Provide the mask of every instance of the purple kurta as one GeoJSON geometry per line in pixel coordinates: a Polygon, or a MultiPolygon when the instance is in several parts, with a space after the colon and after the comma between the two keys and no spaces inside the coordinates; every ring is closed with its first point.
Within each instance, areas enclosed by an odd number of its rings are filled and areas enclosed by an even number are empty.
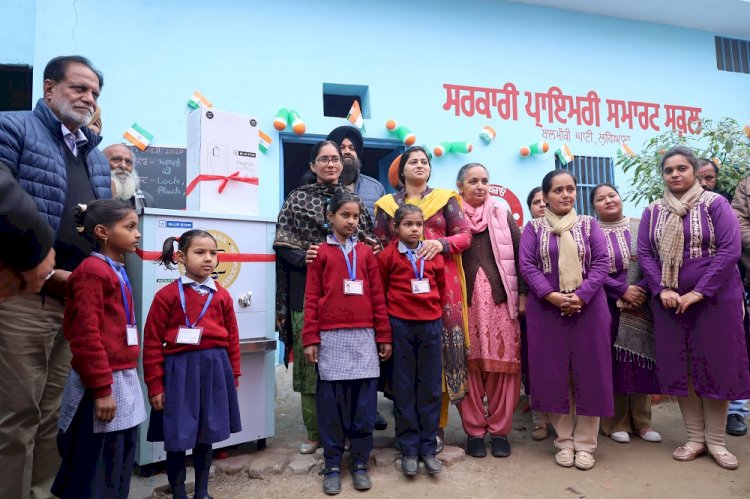
{"type": "Polygon", "coordinates": [[[667,310],[662,306],[659,294],[664,288],[660,283],[662,274],[656,235],[661,232],[667,212],[661,200],[657,200],[645,210],[640,224],[638,238],[638,258],[652,295],[651,302],[654,316],[657,374],[663,393],[678,396],[688,396],[688,362],[690,358],[693,383],[697,396],[721,400],[743,399],[750,398],[750,379],[743,326],[743,290],[737,266],[741,248],[738,221],[728,202],[720,195],[704,191],[699,201],[682,220],[685,242],[677,292],[681,295],[693,290],[703,294],[705,299],[691,306],[684,314],[675,314],[674,309],[667,310]]]}
{"type": "Polygon", "coordinates": [[[558,236],[552,233],[548,222],[543,218],[531,220],[524,229],[521,242],[520,255],[521,272],[529,287],[526,315],[528,338],[528,351],[531,386],[530,398],[534,410],[557,413],[568,413],[570,409],[568,373],[572,376],[577,415],[609,417],[613,415],[613,401],[610,337],[610,317],[603,286],[609,267],[605,237],[595,220],[588,216],[579,215],[577,225],[570,231],[577,245],[583,273],[582,285],[574,292],[586,303],[581,312],[564,318],[559,309],[543,299],[548,293],[559,291],[558,236]]]}
{"type": "MultiPolygon", "coordinates": [[[[630,219],[624,217],[622,221],[610,224],[602,223],[600,225],[606,238],[609,258],[609,274],[605,281],[604,287],[612,320],[610,332],[611,345],[613,346],[617,338],[620,322],[620,311],[615,302],[622,297],[628,288],[627,277],[628,269],[626,263],[634,258],[630,251],[632,240],[630,219]]],[[[633,393],[650,394],[656,394],[661,393],[655,371],[645,366],[643,362],[636,358],[623,359],[618,356],[612,347],[613,356],[612,365],[614,394],[625,395],[633,393]]],[[[645,281],[638,284],[646,288],[645,281]]]]}

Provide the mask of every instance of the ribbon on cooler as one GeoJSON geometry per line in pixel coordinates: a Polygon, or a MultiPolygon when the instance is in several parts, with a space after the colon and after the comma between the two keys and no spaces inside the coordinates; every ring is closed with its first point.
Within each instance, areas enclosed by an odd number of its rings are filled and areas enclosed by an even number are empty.
{"type": "Polygon", "coordinates": [[[221,194],[231,180],[255,185],[259,185],[259,179],[256,177],[241,177],[239,170],[227,176],[203,174],[199,175],[192,180],[187,187],[185,193],[186,197],[190,194],[200,182],[207,181],[221,181],[218,190],[221,194]]]}

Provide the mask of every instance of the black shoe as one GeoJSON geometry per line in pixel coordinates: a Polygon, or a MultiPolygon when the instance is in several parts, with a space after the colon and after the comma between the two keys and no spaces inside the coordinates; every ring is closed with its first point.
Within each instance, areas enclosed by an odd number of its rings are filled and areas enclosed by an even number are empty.
{"type": "Polygon", "coordinates": [[[387,422],[382,415],[378,412],[376,412],[375,421],[375,430],[381,431],[387,429],[388,424],[387,422]]]}
{"type": "Polygon", "coordinates": [[[494,457],[508,457],[511,453],[511,448],[507,438],[507,436],[492,436],[491,441],[491,452],[494,457]]]}
{"type": "Polygon", "coordinates": [[[323,484],[323,492],[328,495],[335,495],[341,493],[341,479],[340,468],[327,468],[322,470],[319,474],[324,475],[323,484]]]}
{"type": "Polygon", "coordinates": [[[747,434],[747,425],[745,419],[741,415],[737,414],[730,414],[727,418],[726,431],[729,435],[736,436],[743,436],[747,434]]]}
{"type": "Polygon", "coordinates": [[[433,455],[431,456],[423,456],[422,459],[424,463],[426,469],[429,474],[433,475],[440,474],[442,470],[442,463],[433,455]]]}
{"type": "Polygon", "coordinates": [[[369,490],[372,486],[370,477],[368,471],[367,465],[362,464],[358,464],[354,466],[352,472],[352,476],[353,486],[355,490],[369,490]]]}
{"type": "Polygon", "coordinates": [[[486,457],[487,453],[485,445],[484,438],[480,437],[468,437],[467,439],[466,454],[477,458],[481,458],[486,457]]]}
{"type": "Polygon", "coordinates": [[[415,456],[403,456],[402,458],[401,467],[404,474],[408,476],[415,476],[418,471],[418,458],[415,456]]]}

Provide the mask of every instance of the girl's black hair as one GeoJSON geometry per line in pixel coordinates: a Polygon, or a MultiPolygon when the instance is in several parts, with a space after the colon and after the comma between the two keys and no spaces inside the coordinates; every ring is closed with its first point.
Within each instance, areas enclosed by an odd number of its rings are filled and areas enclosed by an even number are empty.
{"type": "Polygon", "coordinates": [[[529,193],[527,197],[527,205],[529,209],[530,210],[531,210],[531,206],[534,198],[536,194],[542,191],[542,187],[534,187],[529,193]]]}
{"type": "Polygon", "coordinates": [[[394,227],[398,227],[402,221],[404,217],[410,214],[419,214],[423,219],[423,214],[422,210],[418,206],[409,204],[405,204],[397,209],[394,215],[394,227]]]}
{"type": "Polygon", "coordinates": [[[552,185],[552,181],[554,177],[564,174],[570,175],[572,178],[576,187],[578,186],[578,181],[575,175],[571,172],[567,170],[561,169],[557,169],[549,172],[545,175],[543,179],[541,188],[544,195],[548,195],[551,189],[552,185]]]}
{"type": "Polygon", "coordinates": [[[619,196],[619,192],[617,188],[613,185],[611,183],[605,182],[606,183],[601,183],[595,186],[590,193],[589,199],[591,207],[592,206],[593,207],[596,194],[599,189],[603,187],[608,187],[615,191],[619,196]]]}
{"type": "Polygon", "coordinates": [[[416,152],[420,152],[424,153],[427,158],[430,169],[430,173],[427,179],[428,182],[431,175],[431,164],[430,155],[424,147],[420,146],[412,146],[405,151],[402,155],[398,167],[398,177],[401,183],[404,185],[406,184],[404,174],[404,169],[407,162],[412,154],[416,152]]]}
{"type": "Polygon", "coordinates": [[[672,148],[664,154],[660,162],[659,167],[659,171],[663,172],[665,161],[669,158],[677,155],[681,155],[685,157],[689,163],[693,168],[696,173],[699,167],[698,160],[692,148],[685,146],[679,145],[672,148]]]}
{"type": "Polygon", "coordinates": [[[135,210],[129,201],[110,199],[98,199],[86,204],[78,204],[74,209],[75,224],[77,232],[98,247],[99,241],[94,233],[94,229],[97,225],[101,225],[107,228],[111,228],[116,223],[135,210]]]}
{"type": "Polygon", "coordinates": [[[161,254],[156,263],[161,265],[170,270],[175,268],[176,261],[174,257],[175,250],[174,247],[174,243],[178,241],[178,250],[186,254],[193,239],[208,237],[216,242],[215,238],[207,231],[198,229],[193,229],[182,234],[179,238],[175,237],[170,237],[165,240],[161,254]]]}
{"type": "Polygon", "coordinates": [[[335,214],[344,204],[352,202],[359,206],[361,211],[360,201],[359,198],[349,191],[344,190],[338,192],[332,196],[327,206],[327,210],[333,214],[335,214]]]}

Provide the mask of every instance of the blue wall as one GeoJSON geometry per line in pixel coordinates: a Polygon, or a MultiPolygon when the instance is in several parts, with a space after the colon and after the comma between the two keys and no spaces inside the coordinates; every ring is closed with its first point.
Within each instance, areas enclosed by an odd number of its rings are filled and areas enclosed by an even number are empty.
{"type": "MultiPolygon", "coordinates": [[[[434,161],[432,185],[452,187],[457,169],[468,160],[482,162],[490,168],[491,182],[507,185],[522,198],[554,164],[554,156],[521,160],[518,147],[541,139],[540,130],[524,111],[524,91],[544,91],[556,84],[568,95],[584,95],[593,88],[602,100],[600,111],[602,126],[593,133],[616,130],[606,122],[606,97],[702,107],[704,117],[732,116],[744,123],[750,110],[749,75],[716,71],[713,33],[593,16],[491,0],[458,1],[401,1],[357,2],[333,0],[324,3],[295,0],[274,2],[217,0],[132,0],[127,2],[77,0],[78,25],[69,1],[37,0],[34,56],[36,93],[41,90],[41,69],[50,57],[75,51],[88,55],[106,76],[100,103],[104,115],[104,145],[118,140],[122,133],[134,120],[156,135],[154,144],[185,145],[186,123],[182,118],[186,100],[194,89],[203,92],[216,107],[257,116],[264,130],[275,139],[271,151],[262,158],[261,215],[275,216],[279,205],[279,140],[271,122],[280,106],[298,109],[310,133],[325,134],[345,120],[323,116],[322,85],[328,83],[369,85],[371,119],[366,121],[368,137],[386,138],[385,120],[395,118],[417,133],[418,143],[433,146],[444,140],[475,140],[478,145],[472,154],[434,161]],[[510,80],[520,89],[518,121],[459,116],[442,108],[445,97],[443,82],[499,88],[510,80]],[[499,132],[496,141],[487,148],[475,139],[483,125],[490,124],[499,132]]],[[[570,148],[578,155],[614,156],[617,145],[582,144],[571,139],[570,148]]],[[[655,133],[637,128],[621,132],[631,135],[630,145],[636,149],[655,133]]],[[[573,134],[591,127],[567,124],[573,134]]],[[[618,171],[616,182],[625,187],[628,180],[618,171]]],[[[628,206],[629,214],[636,215],[635,207],[628,206]]],[[[551,141],[554,150],[561,141],[551,141]]]]}
{"type": "Polygon", "coordinates": [[[34,60],[35,12],[36,0],[0,0],[0,64],[19,64],[32,65],[34,60]]]}

